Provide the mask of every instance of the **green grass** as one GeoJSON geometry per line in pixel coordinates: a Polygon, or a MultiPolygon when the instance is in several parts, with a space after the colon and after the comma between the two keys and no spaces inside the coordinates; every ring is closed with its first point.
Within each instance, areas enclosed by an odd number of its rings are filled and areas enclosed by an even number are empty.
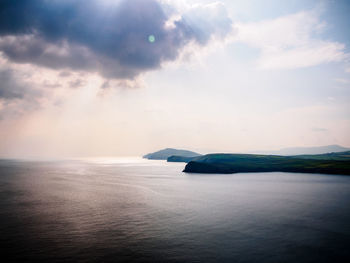
{"type": "Polygon", "coordinates": [[[342,152],[344,153],[339,153],[320,155],[285,156],[265,155],[241,154],[210,154],[198,157],[195,158],[186,165],[184,172],[205,173],[228,173],[251,172],[276,172],[274,171],[287,172],[314,173],[333,174],[343,174],[350,175],[350,152],[342,152]]]}

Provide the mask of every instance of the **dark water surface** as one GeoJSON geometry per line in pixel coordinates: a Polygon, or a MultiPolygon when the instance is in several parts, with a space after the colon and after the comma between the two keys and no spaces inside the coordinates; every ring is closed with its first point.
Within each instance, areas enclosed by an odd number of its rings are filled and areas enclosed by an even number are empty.
{"type": "Polygon", "coordinates": [[[0,245],[3,259],[7,257],[17,262],[170,262],[350,262],[350,176],[278,173],[214,175],[185,174],[181,172],[185,164],[129,159],[101,160],[91,161],[39,162],[0,161],[0,245]]]}

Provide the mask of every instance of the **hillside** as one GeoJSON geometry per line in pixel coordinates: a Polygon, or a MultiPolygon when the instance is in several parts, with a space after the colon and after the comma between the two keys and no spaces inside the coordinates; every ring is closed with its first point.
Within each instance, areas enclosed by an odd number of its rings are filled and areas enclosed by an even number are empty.
{"type": "Polygon", "coordinates": [[[344,152],[344,153],[325,155],[317,155],[305,157],[307,155],[299,156],[288,156],[266,155],[238,154],[209,154],[198,157],[188,163],[185,167],[184,172],[195,173],[228,173],[251,172],[289,172],[312,173],[335,174],[345,174],[350,175],[350,159],[349,152],[344,152]]]}
{"type": "Polygon", "coordinates": [[[307,147],[297,147],[283,148],[279,150],[275,151],[256,151],[251,153],[260,154],[266,154],[281,155],[285,156],[298,155],[323,154],[327,153],[340,152],[350,151],[350,149],[337,145],[329,145],[325,146],[307,147]]]}
{"type": "Polygon", "coordinates": [[[187,163],[195,159],[196,158],[198,157],[190,157],[178,156],[174,155],[172,156],[171,156],[167,158],[167,162],[183,162],[187,163]]]}
{"type": "Polygon", "coordinates": [[[350,151],[346,151],[344,152],[334,152],[323,154],[318,154],[310,155],[312,154],[299,155],[291,156],[294,158],[310,159],[319,160],[350,160],[350,151]]]}

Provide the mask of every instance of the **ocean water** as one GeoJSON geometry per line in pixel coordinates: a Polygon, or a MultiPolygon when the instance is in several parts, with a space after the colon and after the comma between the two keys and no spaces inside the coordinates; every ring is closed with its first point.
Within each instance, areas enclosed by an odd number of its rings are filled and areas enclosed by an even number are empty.
{"type": "Polygon", "coordinates": [[[92,159],[58,162],[0,161],[0,245],[2,262],[350,262],[350,176],[278,173],[260,173],[221,175],[185,174],[181,172],[185,164],[137,159],[92,159]]]}

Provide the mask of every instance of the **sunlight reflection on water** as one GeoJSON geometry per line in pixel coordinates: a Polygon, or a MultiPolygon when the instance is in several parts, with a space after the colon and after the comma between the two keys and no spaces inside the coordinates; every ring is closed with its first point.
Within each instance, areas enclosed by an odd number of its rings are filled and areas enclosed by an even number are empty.
{"type": "Polygon", "coordinates": [[[347,246],[350,242],[350,177],[329,175],[277,173],[218,175],[182,174],[184,163],[168,163],[164,161],[151,161],[140,158],[107,158],[82,159],[64,162],[0,162],[0,245],[13,260],[28,261],[58,261],[113,262],[117,261],[152,262],[333,262],[350,258],[347,246]]]}

